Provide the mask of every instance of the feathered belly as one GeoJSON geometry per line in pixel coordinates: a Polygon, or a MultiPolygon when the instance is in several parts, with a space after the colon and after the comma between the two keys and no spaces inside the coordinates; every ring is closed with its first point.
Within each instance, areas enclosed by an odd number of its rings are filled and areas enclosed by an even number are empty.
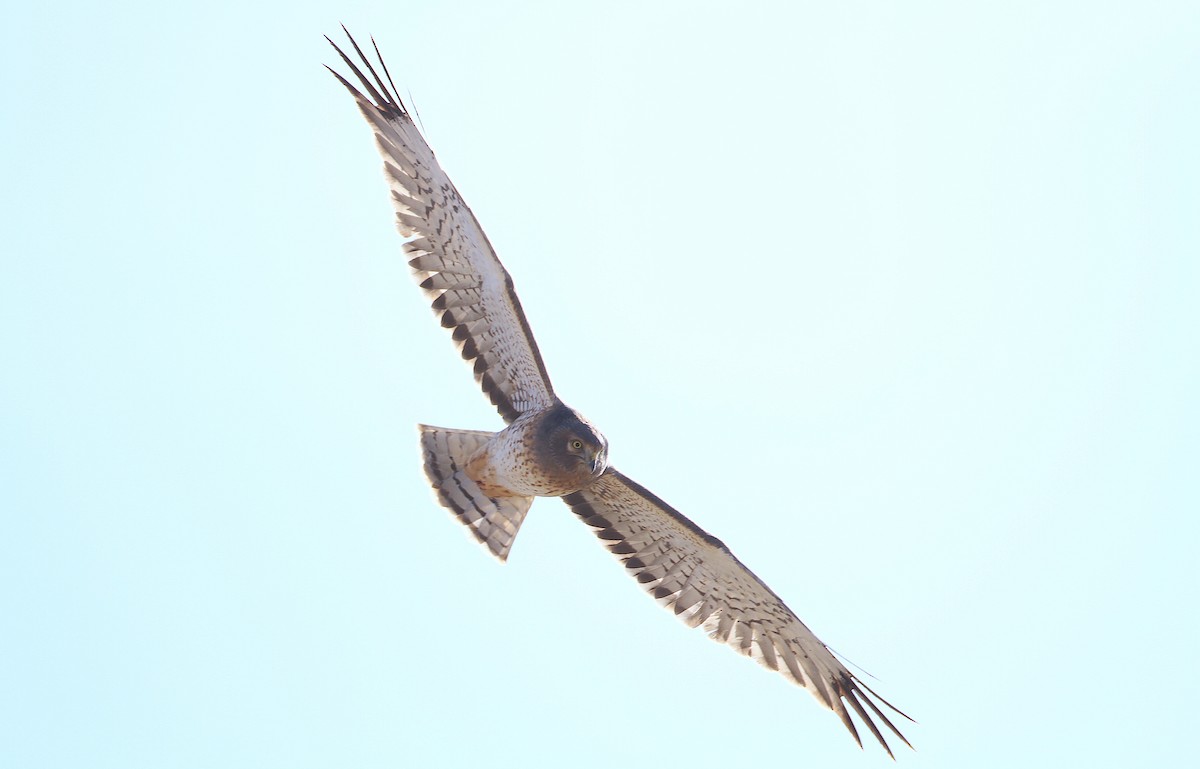
{"type": "Polygon", "coordinates": [[[484,447],[471,458],[466,469],[468,475],[489,497],[530,496],[561,496],[570,492],[574,489],[562,489],[540,472],[527,455],[505,453],[502,446],[489,445],[484,447]]]}
{"type": "Polygon", "coordinates": [[[534,427],[519,421],[495,435],[469,459],[466,469],[467,475],[490,497],[522,496],[562,496],[575,492],[592,478],[561,477],[563,473],[555,473],[552,468],[544,468],[538,464],[536,451],[531,450],[529,438],[534,427]]]}

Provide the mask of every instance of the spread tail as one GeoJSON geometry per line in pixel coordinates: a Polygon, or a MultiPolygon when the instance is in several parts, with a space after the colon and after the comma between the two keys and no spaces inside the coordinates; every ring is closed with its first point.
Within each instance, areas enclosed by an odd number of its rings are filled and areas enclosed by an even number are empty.
{"type": "Polygon", "coordinates": [[[533,497],[488,497],[465,473],[467,461],[495,434],[487,431],[459,430],[418,424],[425,472],[442,505],[451,511],[469,529],[476,539],[487,546],[494,555],[502,561],[506,560],[518,530],[532,503],[533,497]]]}

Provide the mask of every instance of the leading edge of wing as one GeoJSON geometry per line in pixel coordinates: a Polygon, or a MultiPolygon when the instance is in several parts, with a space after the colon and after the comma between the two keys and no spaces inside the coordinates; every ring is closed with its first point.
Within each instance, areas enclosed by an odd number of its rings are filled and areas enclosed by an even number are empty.
{"type": "Polygon", "coordinates": [[[910,721],[914,720],[870,689],[849,671],[765,583],[735,557],[728,547],[638,483],[611,468],[596,484],[563,498],[577,516],[590,527],[652,596],[692,628],[703,624],[709,635],[809,690],[820,703],[834,712],[859,745],[863,742],[846,706],[853,710],[891,758],[895,756],[876,723],[875,717],[906,745],[913,747],[874,700],[910,721]],[[715,581],[722,573],[732,575],[725,584],[715,581]],[[743,588],[759,595],[742,595],[743,588]]]}
{"type": "Polygon", "coordinates": [[[343,27],[358,58],[357,63],[326,35],[326,39],[359,81],[361,90],[332,68],[326,67],[353,96],[375,133],[377,147],[383,158],[398,227],[405,238],[409,264],[443,326],[449,329],[462,357],[473,364],[474,377],[505,420],[511,422],[528,410],[548,407],[556,401],[543,360],[508,273],[499,260],[477,219],[445,174],[398,96],[392,77],[372,37],[378,70],[347,30],[343,27]]]}

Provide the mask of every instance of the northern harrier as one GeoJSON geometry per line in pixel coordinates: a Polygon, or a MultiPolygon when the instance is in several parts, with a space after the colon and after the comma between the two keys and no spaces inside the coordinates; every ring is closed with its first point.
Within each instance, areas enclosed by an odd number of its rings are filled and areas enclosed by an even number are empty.
{"type": "Polygon", "coordinates": [[[436,160],[400,99],[382,58],[378,62],[387,84],[352,37],[350,42],[366,72],[330,40],[367,95],[335,71],[330,70],[351,93],[374,132],[410,266],[466,361],[472,362],[476,379],[508,426],[496,433],[419,425],[426,474],[440,501],[503,562],[535,496],[561,497],[623,563],[627,571],[659,601],[692,627],[703,625],[710,635],[809,690],[821,704],[835,712],[861,746],[862,742],[847,708],[853,710],[891,756],[892,752],[871,714],[909,745],[873,698],[907,719],[848,670],[796,615],[718,540],[608,463],[608,441],[591,423],[557,398],[510,278],[475,217],[436,160]]]}

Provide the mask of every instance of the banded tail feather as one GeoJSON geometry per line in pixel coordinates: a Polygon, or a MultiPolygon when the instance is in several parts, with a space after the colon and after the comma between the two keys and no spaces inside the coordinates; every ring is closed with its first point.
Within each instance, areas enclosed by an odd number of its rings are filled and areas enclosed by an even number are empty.
{"type": "Polygon", "coordinates": [[[442,505],[451,511],[462,524],[501,561],[506,561],[516,535],[533,501],[533,497],[488,497],[465,472],[468,461],[480,450],[495,433],[484,431],[451,429],[418,424],[425,472],[442,505]]]}

